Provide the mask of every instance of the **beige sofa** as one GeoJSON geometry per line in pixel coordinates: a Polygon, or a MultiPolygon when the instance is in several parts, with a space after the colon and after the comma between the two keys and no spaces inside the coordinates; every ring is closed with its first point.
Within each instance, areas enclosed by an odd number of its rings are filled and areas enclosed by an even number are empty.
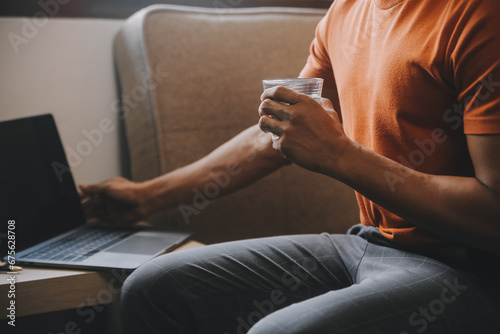
{"type": "MultiPolygon", "coordinates": [[[[261,80],[265,78],[297,76],[306,60],[316,25],[324,14],[325,10],[284,8],[216,9],[162,5],[156,5],[141,10],[127,20],[115,39],[114,50],[122,103],[124,124],[130,154],[131,176],[133,180],[147,180],[199,159],[241,131],[259,121],[257,111],[262,90],[261,80]]],[[[153,219],[180,227],[192,228],[198,232],[196,238],[204,243],[270,235],[327,232],[345,232],[349,226],[358,223],[358,210],[353,191],[339,182],[290,165],[239,192],[207,202],[225,183],[217,179],[207,188],[193,190],[196,200],[191,206],[165,211],[153,219]]]]}

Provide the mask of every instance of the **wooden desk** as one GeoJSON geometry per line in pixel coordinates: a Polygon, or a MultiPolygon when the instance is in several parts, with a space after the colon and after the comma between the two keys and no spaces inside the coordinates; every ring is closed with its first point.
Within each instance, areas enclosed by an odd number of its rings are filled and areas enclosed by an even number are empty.
{"type": "MultiPolygon", "coordinates": [[[[7,298],[10,286],[8,281],[10,274],[0,274],[0,315],[0,319],[5,319],[7,315],[7,308],[11,300],[15,300],[16,312],[16,317],[69,309],[77,309],[87,306],[107,304],[118,300],[122,283],[128,274],[122,270],[100,271],[102,272],[52,269],[25,268],[15,276],[15,298],[7,298]]],[[[200,242],[188,241],[174,251],[204,246],[200,242]]]]}

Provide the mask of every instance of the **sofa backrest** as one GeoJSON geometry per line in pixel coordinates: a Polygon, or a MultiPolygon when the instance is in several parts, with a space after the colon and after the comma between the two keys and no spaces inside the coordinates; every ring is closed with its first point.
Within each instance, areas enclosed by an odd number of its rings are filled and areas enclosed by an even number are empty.
{"type": "MultiPolygon", "coordinates": [[[[146,180],[175,169],[199,159],[235,135],[258,121],[259,98],[262,91],[261,80],[266,78],[296,77],[305,63],[317,23],[326,12],[322,10],[285,8],[213,9],[163,5],[155,5],[141,10],[128,19],[115,39],[114,49],[121,92],[124,121],[130,155],[132,180],[146,180]]],[[[353,191],[344,185],[321,175],[302,170],[296,166],[288,166],[243,190],[208,203],[207,199],[217,192],[217,186],[210,189],[193,189],[193,195],[197,194],[191,211],[168,210],[159,217],[181,227],[187,223],[198,232],[197,239],[207,242],[289,233],[328,232],[345,232],[347,228],[358,221],[358,213],[353,191]]],[[[222,187],[224,183],[214,181],[215,185],[222,187]]]]}

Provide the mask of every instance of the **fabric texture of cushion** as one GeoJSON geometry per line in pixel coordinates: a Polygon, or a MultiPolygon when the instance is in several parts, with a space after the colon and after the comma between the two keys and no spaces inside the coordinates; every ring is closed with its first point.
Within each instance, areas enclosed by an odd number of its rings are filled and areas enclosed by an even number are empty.
{"type": "MultiPolygon", "coordinates": [[[[114,52],[122,100],[123,116],[131,166],[131,179],[139,181],[149,179],[170,171],[199,159],[246,128],[258,122],[259,97],[262,92],[262,79],[271,78],[296,77],[305,63],[317,23],[327,11],[315,9],[281,8],[213,9],[167,5],[154,5],[141,10],[128,19],[115,39],[114,52]]],[[[193,195],[198,194],[190,210],[170,209],[156,216],[153,220],[166,221],[170,225],[198,230],[197,239],[204,242],[212,242],[270,235],[327,232],[345,232],[348,227],[359,222],[358,209],[352,189],[336,181],[291,165],[278,171],[243,190],[209,202],[205,202],[224,185],[215,181],[210,188],[193,190],[193,195]]]]}

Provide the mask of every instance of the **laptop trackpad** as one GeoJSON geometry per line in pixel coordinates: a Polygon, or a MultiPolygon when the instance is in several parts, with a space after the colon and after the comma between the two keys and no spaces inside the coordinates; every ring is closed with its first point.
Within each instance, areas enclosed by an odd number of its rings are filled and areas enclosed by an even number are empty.
{"type": "Polygon", "coordinates": [[[136,254],[142,254],[146,255],[150,254],[154,254],[163,250],[170,248],[170,246],[165,238],[160,237],[148,236],[144,236],[136,235],[106,250],[105,252],[131,253],[136,254]]]}

